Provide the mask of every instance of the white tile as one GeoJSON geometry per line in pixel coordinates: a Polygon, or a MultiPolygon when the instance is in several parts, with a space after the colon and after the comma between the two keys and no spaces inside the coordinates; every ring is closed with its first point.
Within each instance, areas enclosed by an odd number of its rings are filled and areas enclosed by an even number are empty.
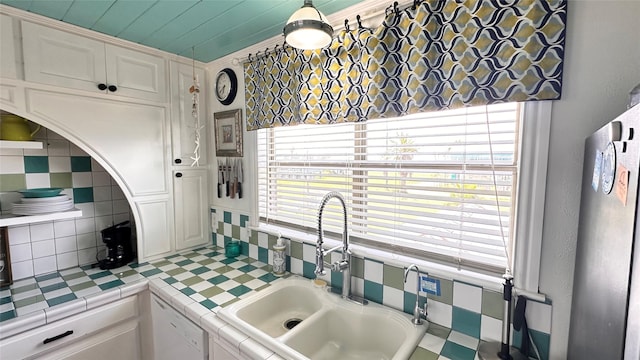
{"type": "Polygon", "coordinates": [[[25,172],[24,160],[23,156],[0,156],[0,174],[24,174],[25,172]]]}
{"type": "Polygon", "coordinates": [[[62,139],[61,140],[55,139],[55,140],[50,138],[45,145],[47,147],[47,151],[49,156],[70,156],[70,150],[69,141],[62,139]]]}
{"type": "Polygon", "coordinates": [[[188,296],[183,293],[180,293],[175,296],[172,299],[171,303],[174,308],[179,311],[184,315],[186,315],[186,306],[187,306],[195,302],[195,301],[188,296]]]}
{"type": "Polygon", "coordinates": [[[125,199],[124,193],[123,192],[120,187],[116,185],[117,186],[111,186],[111,195],[113,200],[121,200],[125,199]]]}
{"type": "Polygon", "coordinates": [[[240,347],[241,355],[253,359],[266,359],[270,356],[274,354],[272,351],[266,348],[256,341],[250,338],[248,338],[240,343],[240,347]]]}
{"type": "Polygon", "coordinates": [[[53,239],[37,241],[32,242],[32,254],[34,259],[36,259],[50,256],[56,253],[55,243],[53,239]]]}
{"type": "Polygon", "coordinates": [[[28,261],[16,262],[12,262],[11,267],[12,265],[12,276],[14,280],[18,280],[28,278],[34,276],[33,267],[33,260],[26,260],[28,261]]]}
{"type": "Polygon", "coordinates": [[[474,286],[454,281],[453,294],[453,305],[477,313],[481,313],[482,293],[482,287],[474,286]]]}
{"type": "Polygon", "coordinates": [[[23,153],[24,155],[23,149],[16,149],[0,148],[0,161],[2,161],[1,155],[2,156],[23,156],[23,153]]]}
{"type": "Polygon", "coordinates": [[[200,324],[200,318],[205,315],[206,315],[212,312],[211,311],[202,305],[197,302],[194,301],[194,302],[190,304],[185,307],[185,310],[187,317],[197,324],[200,324]]]}
{"type": "Polygon", "coordinates": [[[61,253],[65,253],[77,250],[77,246],[76,237],[75,235],[71,236],[56,238],[55,241],[55,245],[56,253],[60,254],[61,253]]]}
{"type": "Polygon", "coordinates": [[[258,232],[258,245],[259,247],[268,248],[268,233],[258,232]]]}
{"type": "Polygon", "coordinates": [[[74,188],[78,188],[91,187],[93,186],[92,176],[92,172],[73,172],[72,175],[72,183],[74,188]]]}
{"type": "Polygon", "coordinates": [[[72,143],[70,143],[70,155],[73,156],[89,156],[85,151],[81,149],[76,145],[72,143]]]}
{"type": "Polygon", "coordinates": [[[303,249],[303,260],[309,262],[315,263],[315,247],[310,244],[308,244],[304,243],[302,247],[303,249]]]}
{"type": "Polygon", "coordinates": [[[452,306],[444,303],[432,300],[429,300],[428,305],[428,321],[450,328],[452,324],[452,306]]]}
{"type": "Polygon", "coordinates": [[[95,232],[90,232],[92,233],[81,234],[77,235],[76,238],[77,249],[82,249],[95,248],[97,245],[96,240],[96,236],[95,232]]]}
{"type": "Polygon", "coordinates": [[[471,349],[477,349],[479,341],[477,338],[455,331],[451,331],[449,335],[447,340],[448,340],[471,349]]]}
{"type": "Polygon", "coordinates": [[[37,188],[50,187],[50,178],[49,173],[30,173],[25,175],[26,183],[26,187],[30,189],[33,188],[37,188]]]}
{"type": "Polygon", "coordinates": [[[48,156],[46,143],[45,142],[42,149],[24,149],[24,155],[27,156],[48,156]]]}
{"type": "Polygon", "coordinates": [[[67,220],[63,221],[54,221],[54,236],[57,238],[62,237],[71,236],[76,234],[76,229],[75,220],[67,220]]]}
{"type": "Polygon", "coordinates": [[[121,298],[124,298],[144,291],[148,289],[148,285],[149,281],[143,277],[141,279],[127,284],[119,286],[121,293],[121,298]]]}
{"type": "Polygon", "coordinates": [[[29,226],[28,225],[24,226],[14,226],[8,228],[8,236],[10,245],[14,245],[28,243],[31,241],[30,236],[29,226]]]}
{"type": "Polygon", "coordinates": [[[84,298],[80,298],[71,301],[60,304],[50,308],[46,308],[45,311],[48,325],[53,322],[87,310],[86,302],[84,298]]]}
{"type": "Polygon", "coordinates": [[[112,202],[110,201],[103,201],[99,202],[94,202],[95,216],[97,217],[101,216],[112,215],[113,213],[113,209],[112,202]]]}
{"type": "Polygon", "coordinates": [[[248,336],[242,333],[231,326],[227,326],[219,329],[219,335],[220,339],[227,341],[231,345],[233,349],[237,351],[237,355],[239,355],[239,347],[240,343],[248,338],[248,336]]]}
{"type": "Polygon", "coordinates": [[[111,303],[121,298],[121,292],[120,288],[113,288],[108,290],[107,290],[96,293],[89,296],[85,297],[87,304],[87,309],[91,309],[107,304],[111,303]]]}
{"type": "Polygon", "coordinates": [[[404,305],[404,291],[389,286],[383,285],[383,304],[390,307],[403,311],[404,305]]]}
{"type": "Polygon", "coordinates": [[[113,225],[114,225],[113,219],[113,215],[108,215],[104,216],[96,216],[95,219],[96,226],[95,229],[96,231],[100,231],[104,229],[113,225]]]}
{"type": "Polygon", "coordinates": [[[35,259],[33,260],[34,268],[34,274],[37,275],[49,273],[57,270],[56,256],[52,254],[52,256],[35,259]]]}
{"type": "Polygon", "coordinates": [[[93,158],[91,158],[91,161],[92,171],[97,172],[105,172],[106,170],[93,158]]]}
{"type": "MultiPolygon", "coordinates": [[[[114,224],[117,224],[128,220],[131,221],[130,213],[126,212],[128,213],[113,214],[113,220],[114,224]]],[[[132,227],[132,233],[135,233],[135,227],[132,227]]]]}
{"type": "Polygon", "coordinates": [[[82,219],[89,218],[93,218],[94,216],[94,208],[93,203],[80,203],[75,205],[76,208],[82,211],[82,219]]]}
{"type": "Polygon", "coordinates": [[[361,279],[357,277],[352,277],[352,293],[356,294],[357,296],[364,297],[364,279],[361,279]]]}
{"type": "Polygon", "coordinates": [[[426,333],[421,341],[420,340],[419,346],[432,352],[438,354],[440,353],[445,343],[446,339],[439,337],[429,333],[426,333]]]}
{"type": "Polygon", "coordinates": [[[0,329],[0,337],[4,339],[23,332],[42,326],[46,324],[46,317],[44,311],[40,310],[18,317],[5,321],[4,320],[0,329]]]}
{"type": "Polygon", "coordinates": [[[91,173],[92,175],[93,182],[94,186],[111,186],[111,179],[110,175],[106,172],[102,171],[95,171],[91,173]]]}
{"type": "Polygon", "coordinates": [[[49,222],[45,223],[31,224],[30,227],[30,233],[31,241],[37,241],[50,239],[54,239],[54,229],[53,222],[49,222]]]}
{"type": "Polygon", "coordinates": [[[529,300],[526,307],[526,315],[527,323],[529,328],[534,330],[549,334],[551,333],[551,323],[552,307],[551,305],[529,300]]]}
{"type": "Polygon", "coordinates": [[[294,258],[292,257],[290,260],[290,265],[291,273],[299,275],[303,275],[303,260],[294,258]]]}
{"type": "Polygon", "coordinates": [[[502,321],[489,316],[483,315],[481,317],[481,328],[480,339],[487,341],[501,341],[502,333],[502,321]]]}
{"type": "Polygon", "coordinates": [[[257,245],[249,244],[249,257],[255,259],[259,258],[258,257],[258,247],[257,245]]]}
{"type": "Polygon", "coordinates": [[[364,261],[364,278],[371,281],[378,283],[383,283],[383,265],[382,263],[366,259],[364,261]]]}
{"type": "Polygon", "coordinates": [[[94,201],[97,202],[110,200],[112,199],[112,195],[111,186],[94,186],[93,189],[94,201]]]}
{"type": "Polygon", "coordinates": [[[49,156],[48,160],[49,162],[49,171],[52,173],[70,173],[71,169],[70,156],[49,156]]]}
{"type": "Polygon", "coordinates": [[[113,203],[113,214],[129,213],[131,212],[129,204],[127,200],[114,200],[113,203]]]}
{"type": "Polygon", "coordinates": [[[12,264],[25,261],[32,259],[31,243],[24,243],[26,244],[10,245],[10,256],[12,264]]]}
{"type": "Polygon", "coordinates": [[[74,251],[70,252],[61,254],[57,254],[56,257],[57,265],[58,269],[68,269],[73,267],[77,267],[79,265],[77,251],[74,251]]]}
{"type": "Polygon", "coordinates": [[[90,217],[88,218],[84,218],[76,219],[75,222],[76,234],[80,234],[95,233],[95,221],[94,217],[90,217]]]}

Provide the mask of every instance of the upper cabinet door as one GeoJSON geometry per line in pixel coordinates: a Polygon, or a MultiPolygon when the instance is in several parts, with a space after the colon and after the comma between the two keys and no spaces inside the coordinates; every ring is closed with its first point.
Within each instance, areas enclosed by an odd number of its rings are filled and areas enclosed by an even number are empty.
{"type": "Polygon", "coordinates": [[[116,94],[124,96],[128,96],[153,101],[164,102],[166,99],[166,69],[165,60],[159,57],[111,45],[106,43],[106,65],[108,85],[117,86],[116,94]]]}
{"type": "Polygon", "coordinates": [[[13,19],[8,16],[0,14],[0,77],[14,79],[18,78],[18,72],[16,55],[16,45],[14,39],[14,34],[13,19]]]}
{"type": "Polygon", "coordinates": [[[104,43],[46,27],[22,21],[23,49],[25,69],[25,80],[35,82],[55,85],[89,91],[107,91],[98,89],[98,84],[106,84],[105,51],[104,43]]]}
{"type": "Polygon", "coordinates": [[[25,65],[25,80],[81,90],[124,96],[153,101],[166,102],[166,69],[165,60],[159,57],[115,46],[81,36],[23,21],[22,24],[24,61],[25,65]]]}
{"type": "MultiPolygon", "coordinates": [[[[174,166],[191,166],[193,162],[194,152],[196,146],[195,137],[196,120],[193,116],[193,96],[189,90],[193,83],[193,76],[194,72],[193,67],[175,62],[171,62],[170,66],[171,88],[171,108],[172,156],[172,161],[174,166]]],[[[207,163],[207,140],[205,103],[206,99],[205,73],[203,69],[195,68],[195,74],[198,80],[200,89],[198,105],[199,125],[201,126],[199,144],[199,165],[204,167],[207,163]]]]}

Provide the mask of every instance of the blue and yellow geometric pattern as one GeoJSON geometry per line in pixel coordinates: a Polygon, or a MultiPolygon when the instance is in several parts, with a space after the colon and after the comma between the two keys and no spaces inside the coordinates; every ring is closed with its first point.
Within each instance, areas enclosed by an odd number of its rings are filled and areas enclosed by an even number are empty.
{"type": "Polygon", "coordinates": [[[403,10],[391,9],[378,29],[355,28],[342,30],[326,49],[302,51],[285,47],[249,60],[245,65],[247,130],[302,123],[315,124],[350,122],[385,117],[393,117],[413,113],[503,102],[559,99],[561,94],[567,0],[428,0],[403,10]]]}

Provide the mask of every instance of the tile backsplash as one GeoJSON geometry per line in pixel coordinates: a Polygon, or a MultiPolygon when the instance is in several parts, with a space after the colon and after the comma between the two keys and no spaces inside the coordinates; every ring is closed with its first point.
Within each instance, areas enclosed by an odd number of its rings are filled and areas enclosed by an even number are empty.
{"type": "MultiPolygon", "coordinates": [[[[440,281],[440,296],[428,294],[428,320],[433,323],[444,326],[476,340],[467,347],[476,348],[480,339],[486,341],[501,341],[504,300],[501,293],[475,285],[455,280],[432,277],[440,281]]],[[[352,288],[355,294],[375,302],[412,314],[416,296],[416,272],[410,272],[406,284],[403,279],[404,269],[378,260],[360,257],[355,254],[352,259],[352,288]]],[[[218,221],[217,230],[212,233],[213,245],[224,247],[228,241],[240,240],[242,254],[272,265],[273,253],[272,249],[277,240],[277,236],[249,229],[249,216],[213,208],[210,211],[215,214],[218,221]]],[[[528,300],[526,314],[530,334],[540,353],[540,359],[548,359],[551,327],[551,304],[528,300]]],[[[295,239],[287,240],[287,271],[308,278],[315,278],[315,246],[295,239]]],[[[333,272],[323,278],[330,284],[337,287],[342,287],[342,277],[340,273],[333,272]]],[[[522,340],[520,331],[513,331],[512,345],[519,347],[522,340]]],[[[341,255],[334,253],[331,260],[337,260],[341,255]]],[[[420,304],[424,304],[424,297],[422,292],[420,304]]]]}
{"type": "Polygon", "coordinates": [[[96,262],[96,255],[104,251],[100,230],[120,222],[128,220],[133,221],[129,204],[119,186],[101,166],[85,152],[56,133],[42,127],[35,140],[43,142],[43,149],[0,149],[0,210],[3,215],[11,213],[11,204],[19,201],[21,196],[16,190],[28,188],[55,187],[63,188],[63,193],[73,199],[76,208],[82,210],[82,216],[74,219],[52,221],[12,226],[8,228],[12,274],[14,280],[96,262]]]}

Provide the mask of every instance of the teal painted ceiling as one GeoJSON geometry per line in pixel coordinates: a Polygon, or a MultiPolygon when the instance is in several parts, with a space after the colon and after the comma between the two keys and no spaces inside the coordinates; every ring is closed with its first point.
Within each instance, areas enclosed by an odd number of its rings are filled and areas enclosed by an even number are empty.
{"type": "MultiPolygon", "coordinates": [[[[24,10],[112,36],[191,58],[194,47],[196,60],[208,62],[280,34],[289,16],[303,4],[304,0],[0,0],[2,4],[24,10]]],[[[314,5],[327,16],[364,0],[314,0],[314,5]]]]}

